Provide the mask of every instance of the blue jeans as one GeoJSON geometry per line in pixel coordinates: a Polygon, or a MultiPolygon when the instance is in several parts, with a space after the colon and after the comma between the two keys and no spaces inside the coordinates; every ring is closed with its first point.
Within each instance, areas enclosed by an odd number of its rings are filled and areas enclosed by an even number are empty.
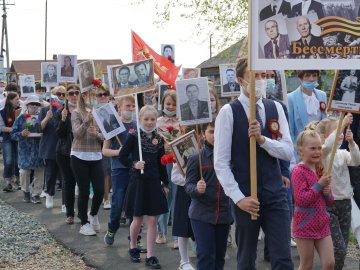
{"type": "Polygon", "coordinates": [[[120,226],[120,220],[123,207],[124,200],[130,177],[128,168],[122,168],[120,169],[113,169],[111,174],[112,184],[112,199],[110,213],[110,217],[108,225],[108,229],[112,232],[116,232],[120,226]]]}
{"type": "Polygon", "coordinates": [[[4,169],[3,174],[4,180],[9,181],[10,181],[13,176],[19,177],[18,158],[18,146],[16,141],[8,140],[3,142],[3,155],[4,169]]]}

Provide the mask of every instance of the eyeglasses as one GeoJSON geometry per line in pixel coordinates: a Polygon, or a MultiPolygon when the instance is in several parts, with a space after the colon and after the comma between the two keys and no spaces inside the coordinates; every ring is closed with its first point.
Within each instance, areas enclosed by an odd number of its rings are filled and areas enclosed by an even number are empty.
{"type": "Polygon", "coordinates": [[[96,94],[96,97],[105,97],[109,96],[109,93],[100,93],[96,94]]]}
{"type": "Polygon", "coordinates": [[[40,106],[40,104],[36,103],[30,103],[27,105],[36,106],[40,106]]]}
{"type": "Polygon", "coordinates": [[[61,96],[65,97],[65,93],[60,92],[56,92],[56,96],[60,97],[61,96]]]}
{"type": "Polygon", "coordinates": [[[77,96],[81,93],[78,91],[69,91],[68,94],[70,96],[77,96]]]}

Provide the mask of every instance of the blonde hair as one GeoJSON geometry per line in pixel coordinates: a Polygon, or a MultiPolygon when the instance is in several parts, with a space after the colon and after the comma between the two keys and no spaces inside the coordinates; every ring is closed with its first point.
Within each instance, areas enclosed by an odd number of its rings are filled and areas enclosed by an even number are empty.
{"type": "Polygon", "coordinates": [[[86,103],[85,99],[91,98],[90,92],[83,92],[85,93],[81,93],[79,98],[78,99],[77,105],[77,109],[79,112],[82,118],[83,121],[87,115],[86,107],[86,103]],[[85,95],[89,95],[90,96],[85,96],[85,95]]]}
{"type": "Polygon", "coordinates": [[[216,113],[219,113],[220,109],[220,104],[218,96],[216,93],[217,92],[213,89],[210,89],[209,91],[210,95],[213,95],[216,101],[216,113]]]}
{"type": "Polygon", "coordinates": [[[143,106],[139,112],[139,119],[141,119],[144,115],[145,113],[149,111],[153,113],[154,113],[155,117],[157,117],[157,111],[154,107],[149,105],[144,105],[146,106],[143,106]]]}
{"type": "Polygon", "coordinates": [[[338,119],[334,117],[327,117],[329,118],[325,118],[318,122],[318,124],[316,126],[316,130],[318,133],[327,137],[329,135],[329,131],[330,125],[331,124],[338,121],[338,119]]]}
{"type": "Polygon", "coordinates": [[[134,96],[130,95],[131,96],[123,96],[117,99],[117,104],[118,106],[122,106],[125,101],[128,101],[135,104],[135,100],[134,96]]]}
{"type": "Polygon", "coordinates": [[[54,95],[56,95],[57,92],[65,93],[66,92],[66,88],[64,86],[60,85],[55,87],[51,90],[51,94],[54,95]]]}

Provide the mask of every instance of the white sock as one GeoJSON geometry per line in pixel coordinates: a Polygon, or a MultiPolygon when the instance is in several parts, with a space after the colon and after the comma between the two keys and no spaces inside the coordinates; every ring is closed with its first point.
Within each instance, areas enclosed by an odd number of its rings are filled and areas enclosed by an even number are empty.
{"type": "Polygon", "coordinates": [[[189,262],[188,249],[188,244],[189,238],[182,237],[178,237],[178,242],[179,250],[181,258],[180,264],[184,263],[189,262]]]}

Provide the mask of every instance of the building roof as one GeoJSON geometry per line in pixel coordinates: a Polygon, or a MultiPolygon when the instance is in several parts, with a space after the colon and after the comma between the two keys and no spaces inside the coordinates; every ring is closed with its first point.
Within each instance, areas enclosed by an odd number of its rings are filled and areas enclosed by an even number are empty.
{"type": "MultiPolygon", "coordinates": [[[[41,78],[40,71],[41,73],[41,62],[45,62],[42,60],[14,60],[11,65],[10,72],[14,72],[22,74],[33,75],[35,76],[35,80],[40,80],[41,78]]],[[[94,58],[94,65],[96,70],[101,70],[103,74],[107,72],[107,65],[118,65],[124,63],[119,59],[99,59],[95,60],[94,58]]],[[[87,60],[79,59],[78,58],[77,62],[80,63],[87,60]]],[[[50,61],[46,61],[49,62],[55,62],[58,60],[52,60],[50,61]]]]}
{"type": "Polygon", "coordinates": [[[237,59],[241,57],[246,56],[248,53],[248,42],[247,37],[243,37],[241,40],[236,43],[232,45],[215,56],[203,62],[199,65],[198,64],[197,68],[210,68],[217,67],[221,64],[236,63],[237,59]]]}

